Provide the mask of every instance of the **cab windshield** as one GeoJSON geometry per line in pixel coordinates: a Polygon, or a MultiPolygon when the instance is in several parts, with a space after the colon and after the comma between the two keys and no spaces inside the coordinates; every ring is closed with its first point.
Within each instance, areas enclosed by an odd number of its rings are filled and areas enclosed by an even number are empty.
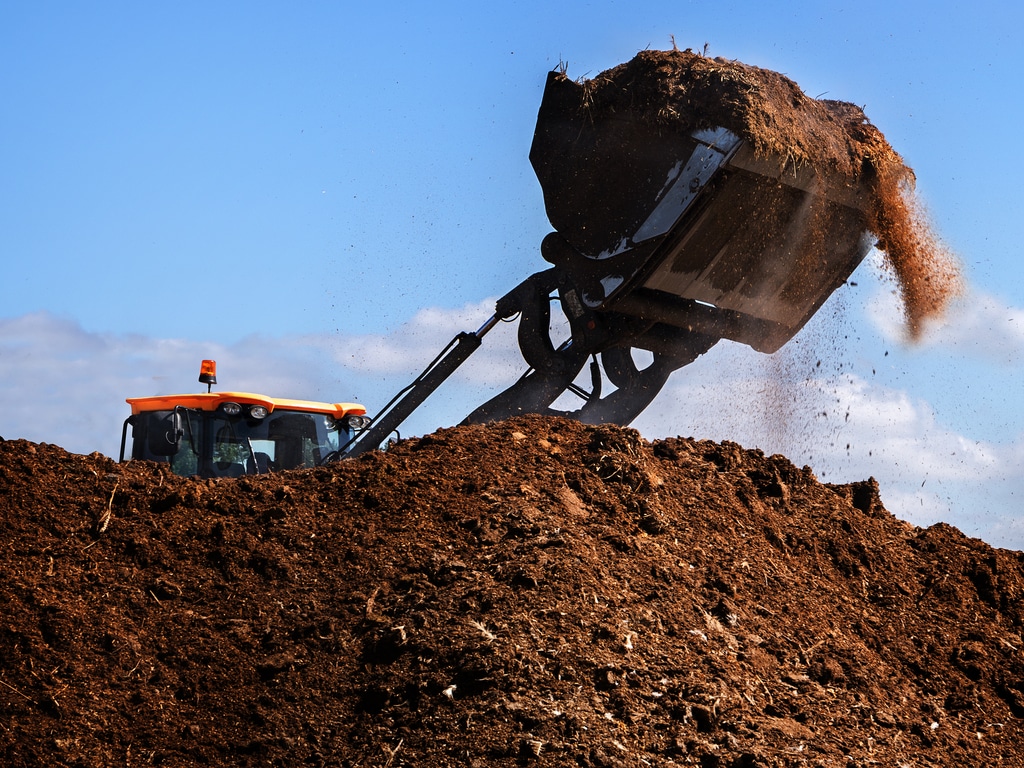
{"type": "Polygon", "coordinates": [[[231,477],[316,466],[346,446],[353,433],[331,415],[278,409],[261,420],[244,415],[230,416],[220,412],[179,408],[174,411],[158,411],[139,414],[134,421],[132,458],[170,463],[175,474],[186,476],[231,477]],[[174,441],[175,430],[181,438],[174,441]]]}

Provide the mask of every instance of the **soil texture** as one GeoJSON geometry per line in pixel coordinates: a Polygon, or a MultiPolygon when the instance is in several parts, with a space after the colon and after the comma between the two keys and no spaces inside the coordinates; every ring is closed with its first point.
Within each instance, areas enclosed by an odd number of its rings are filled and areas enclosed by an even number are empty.
{"type": "Polygon", "coordinates": [[[634,430],[525,416],[488,425],[452,428],[327,467],[231,480],[205,481],[175,477],[162,465],[69,454],[55,445],[0,441],[0,510],[7,530],[0,551],[0,763],[7,766],[581,766],[687,766],[1024,766],[1023,564],[1021,553],[995,549],[946,525],[917,529],[887,513],[874,480],[829,486],[787,460],[725,443],[676,438],[646,443],[634,430]]]}

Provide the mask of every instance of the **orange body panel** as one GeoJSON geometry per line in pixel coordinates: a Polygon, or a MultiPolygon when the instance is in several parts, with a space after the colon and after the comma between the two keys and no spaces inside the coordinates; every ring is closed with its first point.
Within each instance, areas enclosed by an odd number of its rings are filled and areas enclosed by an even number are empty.
{"type": "Polygon", "coordinates": [[[259,394],[239,392],[216,392],[166,395],[125,399],[131,407],[133,415],[152,411],[171,410],[177,406],[193,409],[208,411],[216,410],[222,403],[229,402],[250,405],[258,404],[267,407],[268,411],[272,412],[278,409],[327,414],[339,418],[348,415],[365,415],[366,411],[362,405],[354,403],[330,403],[282,398],[274,398],[259,394]]]}

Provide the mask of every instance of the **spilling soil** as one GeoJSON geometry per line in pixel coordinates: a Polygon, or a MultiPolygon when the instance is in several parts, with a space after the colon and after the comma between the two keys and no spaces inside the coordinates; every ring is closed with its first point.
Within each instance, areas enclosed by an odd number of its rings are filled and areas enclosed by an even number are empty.
{"type": "Polygon", "coordinates": [[[647,442],[631,429],[525,416],[514,420],[450,429],[326,467],[232,480],[203,481],[172,476],[165,465],[69,454],[55,445],[0,441],[0,510],[5,530],[0,555],[0,762],[6,766],[195,765],[272,766],[979,766],[1024,764],[1023,562],[1021,553],[995,549],[946,525],[918,529],[889,515],[875,481],[822,485],[811,469],[732,444],[677,438],[647,442]]]}
{"type": "Polygon", "coordinates": [[[779,73],[740,62],[677,50],[664,51],[644,50],[628,61],[580,83],[579,106],[595,119],[623,114],[678,133],[721,126],[744,138],[758,154],[781,158],[791,170],[809,168],[865,186],[868,192],[864,226],[873,233],[902,298],[908,337],[918,339],[928,321],[938,319],[962,290],[962,273],[958,260],[934,232],[922,202],[914,195],[914,173],[860,108],[846,101],[809,98],[793,80],[779,73]]]}

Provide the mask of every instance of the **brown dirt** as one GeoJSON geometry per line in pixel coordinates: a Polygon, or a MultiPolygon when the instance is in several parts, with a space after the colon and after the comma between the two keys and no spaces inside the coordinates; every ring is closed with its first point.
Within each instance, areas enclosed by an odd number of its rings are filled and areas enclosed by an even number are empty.
{"type": "Polygon", "coordinates": [[[957,258],[939,239],[927,223],[927,217],[922,204],[907,187],[905,181],[891,173],[880,173],[876,186],[882,204],[874,206],[870,213],[872,230],[880,234],[879,248],[886,256],[885,265],[897,282],[903,301],[904,317],[909,338],[913,341],[919,340],[928,322],[940,319],[951,302],[962,294],[964,289],[962,268],[957,258]]]}
{"type": "Polygon", "coordinates": [[[957,258],[936,236],[913,189],[914,173],[858,106],[843,101],[814,99],[805,95],[794,81],[777,72],[717,57],[711,58],[688,51],[645,51],[583,83],[585,107],[594,114],[627,113],[670,130],[685,131],[721,125],[746,139],[758,153],[784,158],[794,166],[810,165],[855,180],[866,180],[870,198],[866,212],[867,226],[874,234],[900,289],[909,338],[918,340],[927,322],[941,317],[953,298],[962,293],[962,272],[957,258]]]}
{"type": "Polygon", "coordinates": [[[447,430],[330,467],[237,480],[197,481],[173,477],[160,465],[69,454],[57,447],[18,440],[0,442],[0,507],[7,531],[0,554],[0,763],[9,766],[188,765],[289,766],[941,766],[1024,765],[1023,562],[1021,553],[994,549],[943,524],[919,530],[886,513],[873,480],[841,486],[819,484],[811,470],[739,446],[678,438],[646,443],[633,430],[532,417],[447,430]]]}

